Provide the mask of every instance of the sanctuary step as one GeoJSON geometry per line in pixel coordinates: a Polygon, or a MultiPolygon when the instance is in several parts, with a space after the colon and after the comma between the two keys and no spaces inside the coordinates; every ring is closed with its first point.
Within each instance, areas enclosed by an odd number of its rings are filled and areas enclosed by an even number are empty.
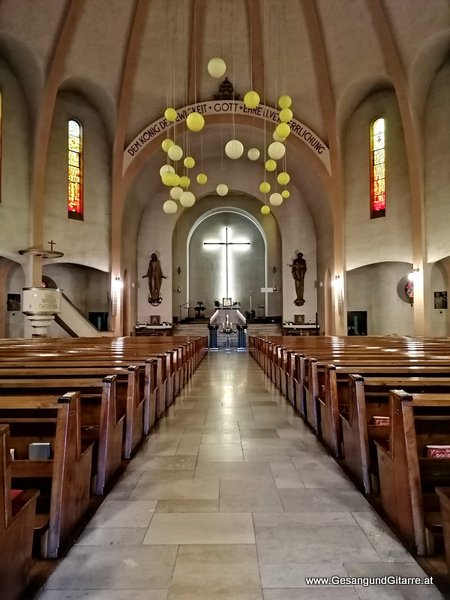
{"type": "Polygon", "coordinates": [[[209,334],[208,327],[209,320],[204,322],[196,323],[184,323],[174,324],[173,329],[173,335],[176,336],[195,336],[195,337],[207,335],[209,334]]]}
{"type": "Polygon", "coordinates": [[[258,336],[274,336],[281,335],[281,324],[277,323],[270,323],[266,324],[258,323],[249,323],[247,327],[247,335],[258,336]]]}

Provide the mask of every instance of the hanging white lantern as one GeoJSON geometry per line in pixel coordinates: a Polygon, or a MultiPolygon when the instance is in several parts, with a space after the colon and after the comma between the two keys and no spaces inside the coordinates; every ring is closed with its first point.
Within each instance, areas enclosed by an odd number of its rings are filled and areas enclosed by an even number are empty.
{"type": "Polygon", "coordinates": [[[258,148],[253,147],[248,150],[247,155],[250,160],[254,161],[258,160],[260,156],[260,152],[258,148]]]}
{"type": "Polygon", "coordinates": [[[277,142],[284,142],[285,140],[286,139],[278,135],[276,131],[274,131],[272,135],[274,141],[277,142]]]}
{"type": "Polygon", "coordinates": [[[225,147],[225,153],[229,158],[234,160],[239,158],[243,155],[244,148],[243,144],[237,139],[233,139],[228,142],[225,147]]]}
{"type": "Polygon", "coordinates": [[[164,172],[168,172],[175,173],[175,170],[173,166],[168,164],[164,164],[166,165],[162,165],[159,172],[161,176],[162,176],[164,172]]]}
{"type": "Polygon", "coordinates": [[[225,74],[226,68],[226,63],[222,58],[218,57],[214,57],[209,60],[207,68],[209,73],[212,77],[217,78],[221,77],[225,74]]]}
{"type": "Polygon", "coordinates": [[[200,113],[196,112],[191,112],[188,116],[186,120],[186,124],[189,130],[193,132],[198,132],[202,130],[204,126],[205,122],[204,117],[200,113]]]}
{"type": "Polygon", "coordinates": [[[267,205],[263,205],[260,210],[263,215],[268,215],[270,212],[270,207],[267,205]]]}
{"type": "Polygon", "coordinates": [[[219,196],[223,196],[227,195],[228,191],[228,186],[225,184],[220,184],[216,187],[216,191],[219,196]]]}
{"type": "Polygon", "coordinates": [[[287,185],[290,181],[290,176],[287,172],[283,171],[284,172],[280,172],[277,177],[277,180],[280,185],[287,185]]]}
{"type": "Polygon", "coordinates": [[[192,207],[195,203],[196,199],[193,193],[189,191],[184,191],[180,196],[180,202],[182,206],[187,207],[192,207]]]}
{"type": "Polygon", "coordinates": [[[173,200],[168,200],[164,202],[163,207],[163,211],[167,214],[173,214],[177,212],[178,208],[178,207],[177,203],[173,200]]]}
{"type": "Polygon", "coordinates": [[[183,156],[183,151],[181,147],[175,144],[170,147],[168,151],[168,155],[171,160],[176,161],[180,160],[183,156]]]}
{"type": "Polygon", "coordinates": [[[271,204],[274,206],[279,206],[282,204],[283,200],[283,198],[281,194],[277,192],[270,194],[269,200],[270,204],[271,204]]]}
{"type": "Polygon", "coordinates": [[[268,150],[268,154],[271,159],[278,160],[282,158],[285,154],[285,146],[280,142],[274,142],[269,145],[268,150]]]}
{"type": "Polygon", "coordinates": [[[170,190],[170,194],[171,198],[175,200],[179,200],[182,193],[183,193],[183,189],[179,186],[175,186],[170,190]]]}

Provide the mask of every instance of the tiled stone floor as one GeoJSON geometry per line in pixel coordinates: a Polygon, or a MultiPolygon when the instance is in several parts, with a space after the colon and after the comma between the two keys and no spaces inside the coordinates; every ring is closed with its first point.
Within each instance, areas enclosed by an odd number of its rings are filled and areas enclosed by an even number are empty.
{"type": "Polygon", "coordinates": [[[245,353],[209,353],[164,419],[131,462],[124,476],[105,500],[74,547],[50,577],[38,600],[260,600],[401,600],[436,600],[443,597],[434,586],[308,586],[304,577],[426,576],[406,551],[270,383],[255,362],[245,353]]]}

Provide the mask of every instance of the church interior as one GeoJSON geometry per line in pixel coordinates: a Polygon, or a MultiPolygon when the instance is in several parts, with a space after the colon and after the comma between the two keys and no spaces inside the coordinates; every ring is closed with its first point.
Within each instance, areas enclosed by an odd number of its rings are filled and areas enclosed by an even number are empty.
{"type": "MultiPolygon", "coordinates": [[[[428,528],[418,542],[418,518],[413,508],[414,533],[409,544],[387,507],[393,500],[378,472],[358,476],[344,454],[346,424],[358,376],[374,387],[382,429],[393,425],[396,401],[406,416],[410,401],[417,423],[435,423],[426,435],[415,425],[426,446],[450,447],[450,407],[414,394],[444,394],[450,363],[448,294],[450,269],[450,0],[33,0],[1,0],[0,9],[0,436],[3,441],[3,490],[12,484],[20,462],[7,445],[19,435],[10,421],[16,395],[57,393],[77,413],[88,395],[115,403],[130,397],[132,381],[142,388],[143,405],[125,408],[114,477],[109,464],[102,488],[99,462],[94,484],[74,506],[90,501],[91,520],[61,554],[50,525],[42,559],[28,557],[16,585],[5,583],[9,567],[0,567],[0,590],[6,599],[173,600],[193,598],[295,600],[450,597],[450,509],[435,549],[428,528]],[[306,585],[306,577],[431,576],[439,585],[306,585]],[[65,387],[76,376],[79,389],[65,387]],[[391,393],[402,388],[409,399],[391,393]]],[[[435,487],[450,488],[450,454],[433,467],[433,514],[440,512],[435,487]]],[[[370,431],[362,462],[382,456],[383,442],[370,431]]],[[[0,562],[9,552],[2,549],[8,527],[0,530],[0,562]]],[[[26,501],[42,506],[49,489],[26,501]]],[[[93,464],[101,453],[93,439],[93,464]]]]}

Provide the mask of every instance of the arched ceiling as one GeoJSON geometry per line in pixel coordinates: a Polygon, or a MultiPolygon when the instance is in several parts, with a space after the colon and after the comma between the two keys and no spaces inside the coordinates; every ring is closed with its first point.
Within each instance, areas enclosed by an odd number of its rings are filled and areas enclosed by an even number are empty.
{"type": "MultiPolygon", "coordinates": [[[[422,104],[426,96],[430,70],[437,70],[448,51],[450,36],[450,0],[329,0],[32,0],[1,0],[0,5],[0,51],[23,85],[29,106],[31,123],[38,123],[43,104],[48,101],[48,80],[53,67],[59,80],[52,89],[73,89],[84,94],[100,113],[115,152],[113,178],[121,175],[120,156],[124,148],[143,128],[161,116],[168,105],[180,107],[193,102],[212,99],[221,81],[208,76],[207,63],[212,56],[221,56],[227,63],[227,75],[241,99],[248,89],[257,89],[264,104],[275,107],[279,94],[292,96],[294,116],[326,142],[339,137],[351,112],[367,93],[381,87],[393,87],[389,57],[379,44],[384,29],[391,35],[410,86],[411,105],[422,104]],[[416,76],[417,66],[428,73],[428,78],[416,76]],[[433,65],[423,59],[430,47],[433,65]],[[64,30],[70,13],[70,32],[64,30]]],[[[314,186],[311,168],[314,159],[295,147],[290,158],[293,182],[309,198],[314,186]]],[[[217,151],[217,141],[230,134],[230,121],[217,125],[203,137],[202,154],[221,168],[221,159],[217,151]]],[[[237,131],[245,145],[263,145],[266,135],[261,127],[244,127],[237,131]]],[[[324,207],[311,198],[310,207],[317,224],[324,207]]],[[[149,156],[152,172],[164,157],[149,156]]]]}

